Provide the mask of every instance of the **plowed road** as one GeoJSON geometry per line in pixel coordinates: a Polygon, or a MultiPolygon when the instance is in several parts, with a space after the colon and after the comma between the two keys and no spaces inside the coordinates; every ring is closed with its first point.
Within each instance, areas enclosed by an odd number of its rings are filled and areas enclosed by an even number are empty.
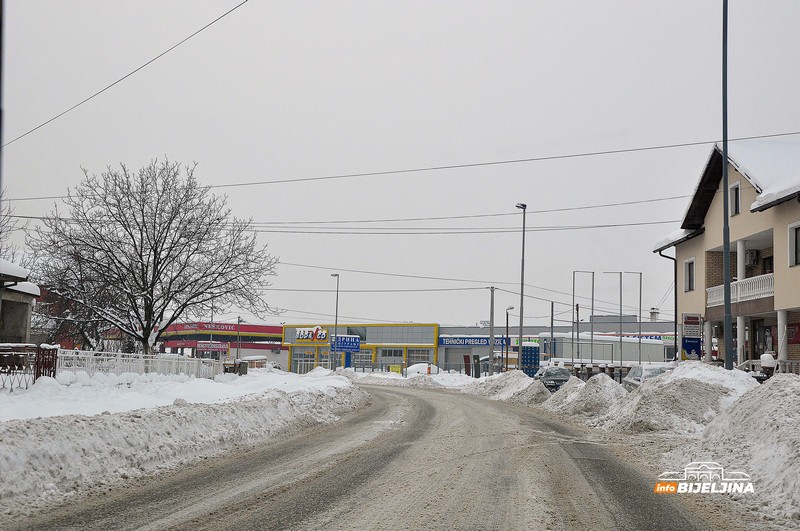
{"type": "Polygon", "coordinates": [[[19,528],[141,529],[499,529],[694,529],[708,526],[677,503],[675,496],[653,494],[654,480],[617,458],[611,448],[584,438],[584,430],[562,423],[530,408],[441,391],[369,386],[370,404],[335,423],[241,453],[201,463],[71,503],[59,509],[15,521],[19,528]]]}

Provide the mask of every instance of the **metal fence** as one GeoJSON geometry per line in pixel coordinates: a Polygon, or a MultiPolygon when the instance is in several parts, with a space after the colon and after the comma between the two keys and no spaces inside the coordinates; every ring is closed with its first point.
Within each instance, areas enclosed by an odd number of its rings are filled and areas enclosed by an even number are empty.
{"type": "Polygon", "coordinates": [[[33,383],[34,379],[36,348],[16,347],[18,348],[7,348],[0,350],[0,389],[7,390],[12,392],[16,389],[26,389],[33,383]]]}
{"type": "Polygon", "coordinates": [[[0,348],[0,390],[6,390],[10,392],[19,389],[27,389],[39,376],[55,376],[55,370],[57,349],[48,345],[37,346],[30,344],[2,344],[0,348]]]}
{"type": "Polygon", "coordinates": [[[176,375],[184,375],[202,378],[212,378],[223,373],[223,363],[216,360],[200,358],[187,358],[180,356],[146,356],[134,354],[61,350],[58,354],[57,373],[68,371],[76,372],[81,371],[86,373],[91,377],[97,373],[122,375],[122,373],[176,375]]]}

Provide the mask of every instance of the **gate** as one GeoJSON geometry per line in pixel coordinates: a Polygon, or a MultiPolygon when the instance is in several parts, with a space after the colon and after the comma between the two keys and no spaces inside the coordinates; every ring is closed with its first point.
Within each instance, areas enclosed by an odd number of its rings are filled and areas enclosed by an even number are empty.
{"type": "Polygon", "coordinates": [[[58,349],[59,348],[41,345],[38,349],[35,360],[34,373],[34,381],[42,376],[46,376],[55,378],[56,374],[56,370],[58,353],[58,349]]]}

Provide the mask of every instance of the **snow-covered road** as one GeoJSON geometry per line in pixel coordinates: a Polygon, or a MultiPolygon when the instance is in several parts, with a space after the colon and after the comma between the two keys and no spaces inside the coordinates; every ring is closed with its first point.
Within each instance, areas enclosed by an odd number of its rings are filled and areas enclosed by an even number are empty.
{"type": "Polygon", "coordinates": [[[358,527],[359,519],[396,518],[397,527],[447,527],[448,522],[469,527],[468,520],[484,518],[488,527],[530,528],[530,521],[553,527],[620,527],[659,521],[663,512],[675,515],[674,527],[700,521],[716,528],[793,529],[800,518],[800,377],[779,374],[761,386],[744,373],[688,362],[630,394],[602,373],[585,383],[574,378],[555,395],[517,370],[477,380],[457,374],[416,375],[407,379],[390,373],[368,374],[317,369],[305,376],[261,369],[241,378],[227,374],[215,381],[153,375],[110,377],[63,373],[56,381],[44,378],[26,392],[0,393],[0,528],[24,527],[36,522],[86,527],[105,510],[110,525],[130,502],[139,504],[138,514],[124,517],[139,526],[165,526],[220,514],[215,527],[225,527],[251,513],[266,514],[259,500],[266,496],[283,509],[276,521],[328,528],[358,527]],[[748,495],[651,496],[658,476],[697,461],[717,461],[728,470],[749,475],[756,490],[748,495]],[[137,503],[132,497],[140,487],[146,490],[137,503]],[[112,509],[99,508],[109,500],[118,500],[112,509]],[[379,506],[362,503],[375,497],[379,506]]]}

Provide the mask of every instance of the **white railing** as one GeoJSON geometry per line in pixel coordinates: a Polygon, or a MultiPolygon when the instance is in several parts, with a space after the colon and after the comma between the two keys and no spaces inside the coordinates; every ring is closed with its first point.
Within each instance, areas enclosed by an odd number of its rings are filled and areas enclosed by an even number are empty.
{"type": "MultiPolygon", "coordinates": [[[[777,361],[776,372],[779,373],[791,373],[800,375],[800,361],[796,360],[787,360],[783,361],[777,361]]],[[[737,367],[738,369],[750,372],[759,372],[761,367],[761,360],[747,360],[737,367]]]]}
{"type": "MultiPolygon", "coordinates": [[[[774,296],[774,274],[768,274],[748,278],[731,283],[731,302],[734,303],[774,296]]],[[[724,304],[724,286],[721,285],[712,287],[707,289],[707,307],[719,306],[724,304]]]]}
{"type": "Polygon", "coordinates": [[[113,374],[120,375],[124,373],[144,374],[149,373],[167,375],[184,375],[202,378],[212,378],[223,373],[223,363],[215,360],[197,358],[169,357],[147,357],[136,354],[112,353],[64,350],[60,350],[58,356],[56,374],[66,371],[76,372],[80,371],[85,372],[91,377],[96,373],[113,374]]]}

